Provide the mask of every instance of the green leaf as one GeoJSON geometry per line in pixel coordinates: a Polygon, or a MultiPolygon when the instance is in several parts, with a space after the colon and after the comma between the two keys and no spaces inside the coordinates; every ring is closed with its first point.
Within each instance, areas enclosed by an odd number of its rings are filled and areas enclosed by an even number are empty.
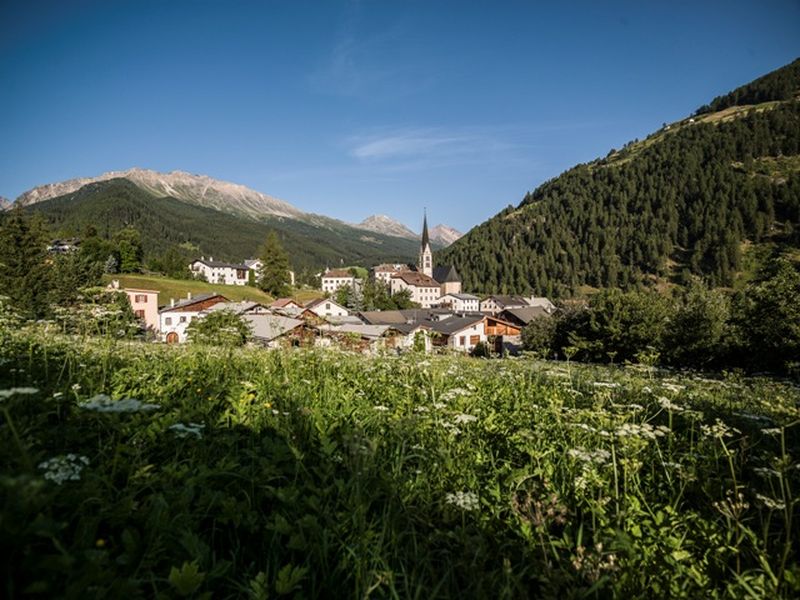
{"type": "Polygon", "coordinates": [[[176,567],[172,567],[168,580],[180,596],[188,596],[195,592],[202,583],[205,577],[205,573],[199,572],[199,568],[195,560],[190,563],[184,562],[180,570],[176,567]]]}
{"type": "Polygon", "coordinates": [[[296,567],[290,564],[288,564],[279,571],[275,584],[276,592],[280,595],[287,595],[298,588],[300,583],[305,577],[308,571],[307,567],[296,567]]]}

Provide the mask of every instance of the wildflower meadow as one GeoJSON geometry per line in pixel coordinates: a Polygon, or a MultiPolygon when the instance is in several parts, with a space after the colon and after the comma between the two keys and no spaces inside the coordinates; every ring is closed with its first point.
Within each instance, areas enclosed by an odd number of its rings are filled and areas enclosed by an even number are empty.
{"type": "Polygon", "coordinates": [[[158,598],[789,598],[800,594],[798,494],[800,490],[799,387],[788,381],[731,374],[711,376],[637,366],[599,367],[523,359],[495,360],[419,355],[368,357],[338,351],[235,349],[206,346],[170,347],[109,339],[47,334],[35,327],[0,331],[0,457],[0,533],[3,597],[158,598]]]}

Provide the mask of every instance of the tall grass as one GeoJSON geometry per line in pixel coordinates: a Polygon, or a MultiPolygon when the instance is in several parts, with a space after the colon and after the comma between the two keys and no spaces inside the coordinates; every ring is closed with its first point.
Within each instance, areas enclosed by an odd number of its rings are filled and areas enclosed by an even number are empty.
{"type": "Polygon", "coordinates": [[[170,347],[49,335],[25,329],[4,332],[0,352],[2,491],[1,534],[4,594],[79,597],[344,597],[369,598],[791,597],[800,591],[798,556],[798,388],[776,380],[732,376],[711,380],[695,374],[516,360],[499,361],[417,356],[369,358],[335,351],[272,351],[199,347],[170,347]]]}

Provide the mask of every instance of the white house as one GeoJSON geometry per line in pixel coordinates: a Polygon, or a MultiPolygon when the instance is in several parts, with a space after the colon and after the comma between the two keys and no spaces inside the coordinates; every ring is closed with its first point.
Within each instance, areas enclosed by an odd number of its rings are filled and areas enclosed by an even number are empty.
{"type": "Polygon", "coordinates": [[[206,259],[203,257],[192,262],[189,266],[190,271],[197,277],[202,275],[204,279],[210,283],[230,285],[238,285],[245,286],[248,282],[249,268],[244,264],[236,264],[214,261],[213,258],[206,259]]]}
{"type": "Polygon", "coordinates": [[[339,317],[345,317],[349,315],[349,312],[347,308],[342,306],[329,298],[321,298],[308,303],[305,308],[317,315],[324,318],[339,317]]]}
{"type": "Polygon", "coordinates": [[[410,292],[412,301],[419,304],[423,308],[430,308],[441,296],[441,287],[439,283],[431,277],[421,272],[413,272],[409,271],[396,274],[390,281],[390,293],[393,295],[405,290],[410,292]]]}
{"type": "Polygon", "coordinates": [[[194,297],[189,293],[186,299],[178,302],[171,300],[170,305],[163,308],[159,311],[159,329],[162,339],[168,343],[184,343],[187,339],[187,328],[194,319],[202,318],[201,314],[215,304],[230,302],[227,298],[218,294],[205,294],[194,297]]]}
{"type": "Polygon", "coordinates": [[[323,292],[333,294],[339,289],[346,286],[355,287],[357,279],[348,270],[342,269],[327,270],[321,277],[322,289],[323,292]]]}
{"type": "Polygon", "coordinates": [[[480,302],[480,312],[495,315],[505,310],[512,308],[520,308],[529,306],[528,300],[521,296],[505,295],[493,295],[486,298],[480,302]]]}
{"type": "Polygon", "coordinates": [[[381,264],[376,266],[371,269],[371,275],[374,281],[378,281],[388,286],[390,285],[390,279],[400,272],[405,272],[413,270],[408,265],[399,263],[395,263],[393,264],[381,264]]]}
{"type": "Polygon", "coordinates": [[[487,342],[486,321],[483,315],[467,317],[453,317],[440,321],[431,324],[431,328],[438,337],[434,337],[434,345],[445,346],[456,351],[470,352],[481,342],[487,342]]]}
{"type": "Polygon", "coordinates": [[[450,293],[442,296],[433,305],[441,308],[448,308],[455,312],[478,312],[480,308],[480,301],[479,297],[470,294],[450,293]]]}

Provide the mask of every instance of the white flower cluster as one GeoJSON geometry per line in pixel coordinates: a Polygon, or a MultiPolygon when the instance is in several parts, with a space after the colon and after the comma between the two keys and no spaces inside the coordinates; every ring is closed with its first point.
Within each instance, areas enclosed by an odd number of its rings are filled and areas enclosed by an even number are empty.
{"type": "Polygon", "coordinates": [[[776,499],[771,498],[758,493],[756,493],[755,496],[757,500],[764,505],[767,509],[772,510],[785,510],[785,503],[776,499]]]}
{"type": "Polygon", "coordinates": [[[568,449],[568,455],[583,462],[601,465],[607,463],[611,457],[610,452],[604,449],[599,449],[591,451],[579,447],[579,448],[568,449]]]}
{"type": "Polygon", "coordinates": [[[718,417],[713,425],[701,425],[701,431],[707,436],[721,439],[724,438],[729,438],[734,436],[734,434],[739,434],[741,431],[724,423],[718,417]]]}
{"type": "Polygon", "coordinates": [[[466,424],[472,422],[477,421],[477,417],[473,415],[465,414],[462,413],[455,416],[454,420],[454,424],[466,424]]]}
{"type": "Polygon", "coordinates": [[[179,423],[171,425],[169,429],[174,431],[178,437],[185,438],[192,435],[198,438],[202,438],[202,431],[205,427],[205,425],[191,422],[187,424],[179,423]]]}
{"type": "Polygon", "coordinates": [[[621,384],[613,382],[595,381],[597,382],[593,382],[593,386],[595,387],[608,388],[619,388],[621,384]]]}
{"type": "Polygon", "coordinates": [[[668,398],[662,396],[657,399],[658,404],[665,410],[679,413],[684,411],[683,407],[674,403],[668,398]]]}
{"type": "Polygon", "coordinates": [[[661,384],[663,388],[669,391],[676,393],[686,389],[686,386],[668,382],[665,381],[661,384]]]}
{"type": "Polygon", "coordinates": [[[637,437],[652,440],[667,435],[670,431],[669,427],[661,426],[653,426],[648,423],[637,424],[633,423],[625,423],[616,429],[615,434],[619,438],[632,437],[637,437]]]}
{"type": "Polygon", "coordinates": [[[374,410],[381,412],[388,412],[389,410],[389,408],[387,406],[383,405],[376,405],[372,408],[374,408],[374,410]]]}
{"type": "Polygon", "coordinates": [[[780,427],[777,427],[773,428],[767,428],[761,429],[761,433],[767,435],[773,435],[777,436],[781,435],[781,429],[780,427]]]}
{"type": "Polygon", "coordinates": [[[89,459],[85,456],[69,453],[69,454],[57,456],[42,462],[37,467],[44,471],[44,478],[54,482],[59,485],[70,480],[75,481],[80,480],[80,474],[84,468],[89,464],[89,459]]]}
{"type": "Polygon", "coordinates": [[[4,390],[0,390],[0,399],[5,399],[15,395],[32,395],[38,393],[39,390],[37,388],[29,387],[15,387],[8,389],[4,390]]]}
{"type": "Polygon", "coordinates": [[[104,394],[98,394],[90,399],[77,403],[80,408],[96,412],[113,413],[133,413],[158,409],[159,405],[145,403],[133,398],[124,398],[120,400],[114,401],[108,396],[104,394]]]}
{"type": "Polygon", "coordinates": [[[473,492],[467,492],[459,491],[454,493],[448,493],[446,496],[446,502],[466,511],[474,511],[479,509],[479,500],[477,495],[473,492]]]}
{"type": "Polygon", "coordinates": [[[442,401],[448,402],[460,397],[468,396],[471,392],[469,390],[462,388],[453,388],[444,393],[441,397],[442,401]]]}

